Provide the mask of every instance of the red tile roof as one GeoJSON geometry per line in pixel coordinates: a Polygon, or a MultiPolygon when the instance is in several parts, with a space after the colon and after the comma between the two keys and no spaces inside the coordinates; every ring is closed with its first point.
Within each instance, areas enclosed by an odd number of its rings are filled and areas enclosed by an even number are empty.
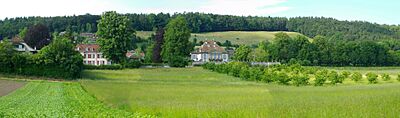
{"type": "Polygon", "coordinates": [[[99,52],[100,46],[96,44],[79,44],[76,46],[76,50],[80,52],[99,52]]]}
{"type": "Polygon", "coordinates": [[[198,52],[222,52],[220,53],[225,52],[225,49],[219,46],[215,41],[211,40],[206,40],[203,44],[198,50],[198,52]]]}

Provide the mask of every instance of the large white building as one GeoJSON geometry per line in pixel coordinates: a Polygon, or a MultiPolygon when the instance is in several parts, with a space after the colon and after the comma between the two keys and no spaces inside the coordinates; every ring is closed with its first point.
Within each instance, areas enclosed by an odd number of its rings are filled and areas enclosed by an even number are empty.
{"type": "Polygon", "coordinates": [[[192,52],[191,55],[191,59],[195,62],[228,62],[229,60],[229,55],[227,51],[223,48],[219,46],[216,42],[211,40],[207,40],[198,48],[196,48],[196,51],[192,52]]]}
{"type": "Polygon", "coordinates": [[[83,63],[87,65],[110,65],[111,63],[111,61],[108,61],[99,50],[100,48],[100,46],[96,44],[80,44],[76,46],[76,50],[79,51],[84,58],[83,61],[84,61],[83,63]]]}

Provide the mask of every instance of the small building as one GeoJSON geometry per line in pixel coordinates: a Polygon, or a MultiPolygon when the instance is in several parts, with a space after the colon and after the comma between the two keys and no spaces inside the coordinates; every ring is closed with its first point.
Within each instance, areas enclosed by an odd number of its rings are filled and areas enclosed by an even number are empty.
{"type": "Polygon", "coordinates": [[[17,36],[13,38],[12,37],[11,41],[14,46],[14,49],[19,52],[24,52],[33,53],[33,54],[38,52],[38,50],[36,50],[36,47],[34,48],[31,47],[23,41],[20,37],[17,36]]]}
{"type": "Polygon", "coordinates": [[[80,52],[83,57],[83,63],[86,65],[110,65],[111,63],[111,61],[107,60],[99,50],[100,48],[100,46],[96,44],[79,44],[76,46],[76,50],[80,52]]]}
{"type": "Polygon", "coordinates": [[[145,55],[140,49],[136,49],[136,50],[127,51],[126,56],[128,59],[138,60],[141,61],[145,59],[145,55]]]}
{"type": "Polygon", "coordinates": [[[215,41],[211,40],[206,40],[201,46],[196,48],[194,52],[191,53],[191,60],[198,63],[211,62],[228,62],[229,60],[229,55],[227,51],[222,47],[219,46],[215,41]]]}

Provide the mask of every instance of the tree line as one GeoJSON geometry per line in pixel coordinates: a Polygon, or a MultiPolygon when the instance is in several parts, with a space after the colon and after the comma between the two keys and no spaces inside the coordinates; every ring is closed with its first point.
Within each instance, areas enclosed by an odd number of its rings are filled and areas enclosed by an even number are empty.
{"type": "MultiPolygon", "coordinates": [[[[153,31],[161,27],[165,27],[170,20],[179,16],[184,17],[188,25],[191,32],[195,33],[204,32],[227,31],[288,31],[299,32],[309,37],[313,37],[320,35],[339,40],[365,40],[396,39],[400,38],[400,31],[398,26],[391,26],[359,21],[340,21],[332,18],[316,17],[297,17],[293,18],[277,17],[240,16],[197,13],[190,12],[188,13],[177,13],[172,15],[167,13],[151,14],[124,14],[130,21],[130,27],[138,31],[153,31]]],[[[59,32],[63,31],[80,32],[97,32],[97,24],[101,17],[97,15],[84,14],[86,15],[72,16],[44,17],[28,17],[10,18],[0,21],[0,38],[4,37],[9,38],[13,37],[23,29],[38,23],[42,23],[49,27],[50,32],[59,32]]]]}
{"type": "Polygon", "coordinates": [[[236,49],[233,60],[242,61],[251,61],[255,62],[268,61],[276,61],[284,63],[299,63],[303,65],[328,66],[391,66],[400,65],[400,41],[396,40],[367,41],[355,41],[337,40],[318,35],[312,39],[310,39],[304,36],[297,36],[293,38],[284,33],[279,33],[275,35],[275,39],[271,42],[265,41],[260,43],[257,48],[253,48],[243,45],[236,49]]]}

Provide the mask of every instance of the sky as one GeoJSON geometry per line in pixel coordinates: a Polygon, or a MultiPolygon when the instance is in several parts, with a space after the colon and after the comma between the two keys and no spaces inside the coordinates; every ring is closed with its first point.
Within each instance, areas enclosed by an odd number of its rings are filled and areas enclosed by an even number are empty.
{"type": "Polygon", "coordinates": [[[348,20],[353,21],[355,20],[373,22],[374,23],[396,25],[400,24],[400,0],[5,0],[1,2],[0,9],[0,19],[27,16],[53,16],[76,15],[80,15],[88,13],[98,15],[105,11],[116,11],[120,13],[155,13],[196,12],[220,14],[227,15],[250,16],[271,16],[288,17],[307,16],[330,17],[342,20],[348,20]]]}

